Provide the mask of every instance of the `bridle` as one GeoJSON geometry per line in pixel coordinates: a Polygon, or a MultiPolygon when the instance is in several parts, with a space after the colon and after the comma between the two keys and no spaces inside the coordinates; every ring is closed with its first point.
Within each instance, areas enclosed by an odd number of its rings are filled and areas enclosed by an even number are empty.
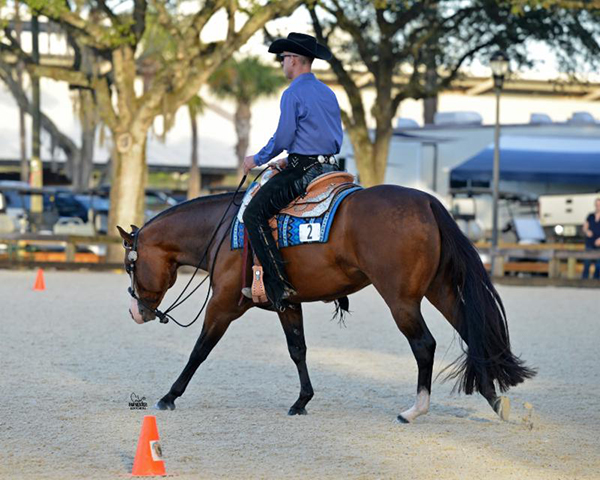
{"type": "MultiPolygon", "coordinates": [[[[123,241],[123,245],[127,252],[125,270],[129,275],[132,283],[128,289],[130,296],[143,306],[147,310],[151,312],[158,317],[161,323],[168,323],[167,313],[162,312],[156,308],[152,308],[145,303],[135,292],[135,263],[138,258],[137,248],[140,228],[133,233],[133,243],[130,247],[123,241]]],[[[143,322],[146,322],[145,318],[143,322]]]]}
{"type": "MultiPolygon", "coordinates": [[[[205,300],[200,310],[194,319],[189,323],[184,325],[179,322],[168,313],[173,310],[183,303],[205,283],[207,279],[211,278],[213,275],[217,257],[221,247],[235,219],[235,214],[229,227],[219,242],[211,269],[204,279],[197,285],[182,299],[183,296],[191,284],[204,261],[207,257],[211,246],[229,211],[230,207],[234,204],[239,207],[235,202],[235,199],[246,179],[247,175],[244,175],[233,195],[231,200],[216,227],[212,236],[209,241],[201,260],[199,261],[193,274],[184,289],[169,307],[163,312],[157,308],[152,308],[135,293],[135,265],[138,258],[138,243],[139,235],[143,228],[139,229],[132,233],[133,239],[131,246],[124,242],[123,245],[127,252],[125,268],[131,279],[131,284],[128,290],[129,295],[150,312],[160,319],[160,323],[166,324],[170,319],[179,326],[186,328],[192,325],[199,317],[204,310],[208,302],[212,287],[212,282],[210,282],[205,300]]],[[[268,166],[258,174],[255,180],[266,171],[268,166]]]]}

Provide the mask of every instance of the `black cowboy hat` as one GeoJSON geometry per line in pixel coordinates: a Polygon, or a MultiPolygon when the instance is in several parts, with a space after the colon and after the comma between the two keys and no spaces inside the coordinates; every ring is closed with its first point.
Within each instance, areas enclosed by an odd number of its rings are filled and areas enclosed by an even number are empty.
{"type": "Polygon", "coordinates": [[[332,57],[331,51],[326,47],[318,43],[315,37],[306,34],[291,32],[286,39],[279,39],[274,41],[269,48],[270,53],[280,54],[286,51],[307,57],[328,60],[332,57]]]}

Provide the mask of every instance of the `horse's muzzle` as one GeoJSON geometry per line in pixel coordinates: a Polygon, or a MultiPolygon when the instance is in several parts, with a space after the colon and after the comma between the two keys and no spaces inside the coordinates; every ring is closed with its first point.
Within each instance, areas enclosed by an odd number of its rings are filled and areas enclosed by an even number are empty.
{"type": "Polygon", "coordinates": [[[139,305],[137,299],[132,299],[131,304],[129,311],[130,315],[135,322],[139,324],[143,324],[156,318],[155,314],[142,307],[140,310],[139,305]]]}

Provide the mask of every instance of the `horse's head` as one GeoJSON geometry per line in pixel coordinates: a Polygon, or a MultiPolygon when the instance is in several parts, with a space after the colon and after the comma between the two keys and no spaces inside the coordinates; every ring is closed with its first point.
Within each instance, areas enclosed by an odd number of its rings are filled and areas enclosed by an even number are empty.
{"type": "Polygon", "coordinates": [[[172,255],[153,241],[151,232],[144,230],[143,242],[140,233],[143,231],[132,225],[131,234],[117,225],[117,228],[123,240],[123,245],[125,249],[125,268],[131,279],[131,285],[129,292],[132,297],[131,305],[129,311],[132,318],[136,323],[141,324],[155,319],[159,313],[157,309],[167,290],[175,283],[177,272],[177,266],[172,255]]]}

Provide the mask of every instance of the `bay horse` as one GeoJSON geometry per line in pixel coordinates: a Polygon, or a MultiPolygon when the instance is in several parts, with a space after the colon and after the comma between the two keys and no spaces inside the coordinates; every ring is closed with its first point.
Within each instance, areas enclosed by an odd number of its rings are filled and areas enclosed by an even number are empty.
{"type": "MultiPolygon", "coordinates": [[[[418,190],[390,185],[380,185],[355,192],[342,202],[332,226],[329,241],[323,244],[308,244],[282,249],[288,277],[297,290],[297,295],[289,299],[294,307],[278,313],[287,341],[290,356],[297,368],[301,385],[298,399],[289,410],[289,415],[306,414],[306,405],[314,395],[306,364],[306,348],[303,327],[302,302],[339,301],[338,305],[347,306],[347,296],[372,284],[388,306],[399,330],[406,336],[418,366],[417,393],[414,405],[398,415],[397,420],[405,424],[428,412],[436,343],[421,314],[421,304],[424,296],[438,309],[458,333],[464,343],[463,354],[454,364],[450,377],[456,379],[458,389],[468,394],[478,391],[501,418],[507,419],[510,405],[507,397],[497,395],[496,388],[503,392],[536,374],[511,352],[504,306],[472,243],[465,237],[443,205],[435,198],[418,190]]],[[[235,208],[222,217],[233,200],[241,200],[241,194],[228,193],[197,198],[172,207],[149,221],[140,229],[132,225],[132,233],[117,227],[124,241],[126,267],[132,282],[131,316],[140,325],[156,317],[158,307],[166,292],[176,281],[178,266],[195,266],[212,273],[211,282],[213,293],[207,306],[202,330],[185,367],[167,394],[154,405],[160,410],[175,409],[175,400],[182,395],[195,372],[222,337],[231,323],[255,305],[249,299],[239,302],[242,283],[242,255],[240,250],[232,251],[227,243],[235,208]],[[209,243],[216,228],[216,242],[209,243]],[[223,248],[218,247],[225,236],[223,248]],[[208,254],[200,261],[205,249],[208,254]]]]}

